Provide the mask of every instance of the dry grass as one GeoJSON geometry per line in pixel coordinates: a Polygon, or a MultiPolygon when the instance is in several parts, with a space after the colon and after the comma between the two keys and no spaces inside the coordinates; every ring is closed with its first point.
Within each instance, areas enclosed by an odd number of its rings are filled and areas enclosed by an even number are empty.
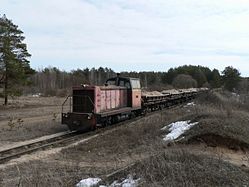
{"type": "Polygon", "coordinates": [[[167,151],[157,156],[153,157],[138,164],[133,172],[139,174],[145,182],[143,186],[246,186],[249,182],[249,174],[248,172],[221,160],[202,155],[195,155],[186,150],[177,150],[171,151],[167,151]]]}
{"type": "Polygon", "coordinates": [[[208,106],[212,106],[216,108],[222,109],[243,110],[248,112],[249,110],[249,102],[248,97],[249,99],[249,94],[242,94],[240,95],[233,93],[225,91],[221,91],[217,90],[219,91],[212,91],[205,93],[207,94],[202,94],[202,96],[198,98],[198,99],[200,103],[208,106]]]}
{"type": "MultiPolygon", "coordinates": [[[[247,110],[241,103],[234,104],[237,100],[231,100],[219,93],[211,93],[210,95],[206,95],[199,99],[196,106],[187,108],[184,107],[165,111],[144,118],[136,122],[119,127],[114,131],[105,136],[100,136],[93,141],[78,145],[69,149],[64,149],[61,153],[42,161],[33,161],[28,163],[18,164],[18,169],[14,167],[6,169],[0,173],[0,178],[5,178],[6,180],[2,182],[1,186],[15,186],[19,184],[23,186],[73,186],[81,179],[87,177],[103,177],[107,174],[111,173],[119,168],[135,163],[135,166],[128,169],[115,176],[118,179],[125,177],[129,174],[133,174],[141,178],[144,182],[142,186],[243,186],[249,184],[249,175],[248,171],[224,161],[220,158],[213,158],[209,156],[201,154],[196,154],[187,148],[179,148],[177,143],[169,146],[162,141],[162,136],[161,127],[176,121],[183,120],[188,120],[199,121],[199,125],[194,126],[190,131],[185,134],[185,143],[197,142],[205,140],[211,144],[210,139],[201,140],[207,133],[221,137],[219,144],[227,141],[226,137],[239,141],[235,144],[242,146],[241,142],[248,144],[248,134],[249,130],[248,125],[249,120],[247,110]]],[[[112,181],[104,181],[109,183],[112,181]]]]}
{"type": "Polygon", "coordinates": [[[162,112],[162,114],[156,114],[142,119],[128,126],[122,126],[106,136],[99,137],[93,141],[73,147],[74,148],[66,149],[59,154],[47,159],[43,161],[36,161],[22,164],[18,164],[19,170],[15,167],[6,169],[0,174],[0,178],[4,178],[9,180],[3,181],[2,186],[14,186],[18,184],[20,178],[18,172],[21,172],[21,186],[73,186],[82,178],[91,176],[93,177],[97,176],[101,177],[129,164],[149,156],[153,153],[152,148],[159,141],[160,146],[162,142],[160,136],[161,133],[160,128],[165,121],[169,122],[174,121],[179,113],[182,113],[181,109],[162,112]]]}
{"type": "Polygon", "coordinates": [[[17,121],[11,122],[10,121],[8,126],[0,127],[0,133],[1,141],[4,142],[14,142],[27,140],[43,136],[60,132],[65,131],[69,130],[68,129],[65,125],[61,125],[59,120],[47,119],[42,120],[44,121],[30,122],[26,122],[18,123],[17,121]]]}
{"type": "Polygon", "coordinates": [[[47,106],[61,106],[65,99],[65,97],[38,97],[26,96],[22,96],[20,97],[10,97],[8,101],[8,105],[6,106],[2,105],[4,104],[4,99],[2,98],[0,98],[0,111],[8,110],[13,109],[21,109],[38,107],[47,106]]]}
{"type": "Polygon", "coordinates": [[[249,114],[245,106],[239,101],[229,97],[229,98],[218,93],[210,93],[199,100],[200,104],[196,106],[193,114],[189,116],[189,119],[192,119],[192,121],[197,121],[200,123],[195,126],[184,135],[185,137],[184,142],[190,143],[194,141],[202,141],[212,146],[220,146],[218,145],[226,146],[233,149],[240,149],[249,148],[249,114]]]}
{"type": "Polygon", "coordinates": [[[69,149],[62,151],[63,156],[62,157],[68,160],[78,160],[82,158],[82,154],[78,152],[83,153],[85,161],[89,161],[92,162],[101,160],[102,161],[108,161],[111,159],[118,159],[119,155],[121,157],[125,156],[128,157],[133,154],[136,155],[144,154],[147,148],[148,154],[150,152],[148,148],[156,143],[161,142],[161,127],[166,123],[170,123],[178,118],[179,113],[184,114],[184,110],[182,108],[166,111],[143,118],[136,122],[122,126],[115,130],[111,135],[105,136],[101,136],[96,138],[94,142],[88,143],[83,145],[79,145],[69,149]],[[97,156],[92,156],[94,152],[97,156]]]}
{"type": "Polygon", "coordinates": [[[68,164],[64,165],[63,164],[59,165],[55,163],[48,163],[39,161],[35,161],[37,162],[24,163],[17,166],[13,166],[7,170],[12,172],[1,172],[0,175],[3,180],[0,180],[0,186],[13,186],[32,187],[36,186],[37,187],[65,187],[74,186],[77,180],[85,176],[87,172],[92,173],[91,169],[84,168],[84,170],[79,167],[77,163],[68,164]]]}
{"type": "Polygon", "coordinates": [[[7,141],[8,142],[12,142],[21,141],[55,133],[67,130],[67,127],[60,124],[60,120],[61,106],[63,98],[51,97],[29,97],[21,97],[10,99],[10,106],[0,106],[0,140],[3,142],[7,141]]]}

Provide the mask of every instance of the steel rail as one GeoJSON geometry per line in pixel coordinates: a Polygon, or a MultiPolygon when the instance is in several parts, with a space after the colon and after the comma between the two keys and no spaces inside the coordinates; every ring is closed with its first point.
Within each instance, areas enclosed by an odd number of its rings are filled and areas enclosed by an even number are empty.
{"type": "Polygon", "coordinates": [[[4,163],[12,159],[17,158],[23,155],[39,150],[50,146],[64,142],[76,137],[79,134],[75,132],[68,132],[68,133],[55,137],[50,138],[43,140],[38,141],[23,145],[14,147],[0,151],[0,164],[4,163]]]}
{"type": "MultiPolygon", "coordinates": [[[[138,116],[134,118],[119,122],[115,125],[108,126],[104,128],[100,128],[99,130],[95,131],[91,131],[86,133],[70,132],[67,133],[62,135],[50,138],[43,140],[41,140],[19,146],[14,147],[0,151],[0,164],[2,164],[12,159],[17,158],[18,158],[23,155],[27,154],[53,146],[57,145],[61,143],[67,142],[67,144],[71,143],[73,141],[78,140],[78,138],[82,138],[89,135],[95,135],[100,133],[104,131],[112,130],[116,128],[125,124],[137,121],[145,117],[143,114],[142,116],[138,116]]],[[[175,104],[166,107],[161,110],[157,110],[150,112],[148,112],[146,116],[149,116],[157,113],[163,110],[165,110],[177,107],[185,103],[185,102],[181,103],[175,104]]]]}

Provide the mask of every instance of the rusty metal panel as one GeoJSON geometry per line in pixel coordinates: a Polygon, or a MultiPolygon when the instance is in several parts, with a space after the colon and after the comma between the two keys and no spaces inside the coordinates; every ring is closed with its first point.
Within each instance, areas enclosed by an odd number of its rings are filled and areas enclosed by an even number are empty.
{"type": "Polygon", "coordinates": [[[106,110],[110,110],[111,108],[111,90],[106,90],[106,110]]]}
{"type": "Polygon", "coordinates": [[[101,90],[101,111],[105,111],[106,109],[106,91],[105,90],[101,90]]]}
{"type": "Polygon", "coordinates": [[[128,106],[128,100],[127,96],[128,98],[127,92],[129,91],[126,90],[122,90],[124,91],[123,94],[124,98],[123,96],[123,106],[128,106]]]}
{"type": "MultiPolygon", "coordinates": [[[[94,112],[95,113],[107,112],[111,110],[114,110],[123,108],[129,106],[127,105],[128,99],[128,93],[126,88],[122,87],[112,87],[92,86],[84,86],[80,87],[75,87],[73,88],[74,92],[73,105],[73,111],[75,112],[88,113],[94,112]]],[[[130,97],[130,102],[131,100],[131,95],[130,97]]]]}
{"type": "Polygon", "coordinates": [[[116,108],[119,108],[120,106],[120,96],[121,90],[119,89],[120,90],[116,90],[116,94],[115,101],[116,108]]]}
{"type": "Polygon", "coordinates": [[[126,107],[127,105],[127,90],[120,90],[120,107],[126,107]]]}
{"type": "Polygon", "coordinates": [[[97,113],[106,112],[111,110],[118,109],[123,107],[127,107],[127,90],[123,88],[118,87],[114,89],[112,86],[110,89],[107,87],[98,87],[100,91],[96,91],[97,95],[96,94],[98,104],[97,107],[97,113]]]}
{"type": "Polygon", "coordinates": [[[135,108],[141,108],[141,90],[139,89],[133,89],[132,92],[132,107],[135,108]]]}
{"type": "Polygon", "coordinates": [[[123,93],[124,95],[124,90],[120,90],[120,95],[119,99],[120,107],[124,107],[123,100],[124,96],[123,93]]]}
{"type": "Polygon", "coordinates": [[[110,90],[111,96],[110,94],[111,105],[111,109],[117,108],[116,107],[116,91],[118,90],[110,90]]]}
{"type": "Polygon", "coordinates": [[[111,90],[105,89],[101,89],[101,110],[100,110],[101,112],[106,111],[111,109],[111,90]]]}
{"type": "Polygon", "coordinates": [[[99,113],[101,110],[101,103],[102,105],[101,100],[101,91],[99,87],[97,85],[95,88],[95,113],[99,113]]]}

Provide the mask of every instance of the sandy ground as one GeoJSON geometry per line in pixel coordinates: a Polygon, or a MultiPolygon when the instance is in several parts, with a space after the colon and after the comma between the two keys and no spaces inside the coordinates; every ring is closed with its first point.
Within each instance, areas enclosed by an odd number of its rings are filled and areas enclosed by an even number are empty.
{"type": "MultiPolygon", "coordinates": [[[[61,113],[62,105],[63,101],[64,102],[65,98],[51,97],[18,97],[13,99],[9,99],[9,103],[8,106],[6,106],[0,105],[0,121],[5,120],[15,119],[22,118],[38,117],[47,115],[51,115],[61,113]]],[[[3,103],[3,99],[1,97],[0,99],[0,103],[3,103]]]]}
{"type": "Polygon", "coordinates": [[[188,150],[197,155],[201,155],[199,154],[210,156],[219,159],[221,159],[230,163],[239,166],[237,167],[242,167],[249,168],[249,151],[235,150],[230,149],[225,147],[218,146],[216,147],[212,147],[208,146],[205,144],[192,144],[188,145],[178,145],[172,148],[175,149],[183,149],[188,150]]]}
{"type": "Polygon", "coordinates": [[[67,130],[67,127],[60,124],[61,118],[61,105],[65,98],[47,97],[19,97],[21,98],[10,99],[10,104],[7,106],[0,106],[0,146],[15,142],[28,140],[42,136],[48,135],[65,131],[67,130]]]}
{"type": "Polygon", "coordinates": [[[24,108],[38,106],[36,107],[43,106],[61,106],[61,105],[65,100],[67,98],[61,97],[38,97],[26,96],[22,96],[20,97],[9,97],[8,101],[8,105],[7,107],[2,105],[4,103],[4,99],[2,98],[0,98],[0,103],[3,103],[0,105],[0,109],[4,110],[7,108],[24,108]]]}
{"type": "MultiPolygon", "coordinates": [[[[85,176],[99,175],[100,176],[108,174],[116,170],[121,167],[123,167],[150,155],[149,151],[144,149],[143,144],[134,147],[135,150],[126,148],[126,138],[129,137],[133,130],[132,130],[138,123],[140,127],[143,123],[152,119],[157,121],[161,121],[161,115],[158,114],[153,117],[145,117],[136,122],[132,122],[103,134],[95,136],[91,139],[83,140],[67,147],[48,150],[39,152],[29,155],[22,156],[21,158],[13,160],[8,163],[1,166],[0,169],[0,178],[4,179],[1,184],[4,186],[16,185],[20,178],[19,172],[21,172],[24,187],[25,186],[31,186],[35,183],[36,173],[40,177],[44,177],[44,173],[49,174],[47,177],[52,177],[54,181],[48,183],[52,186],[68,186],[66,185],[61,185],[61,181],[67,180],[71,182],[69,186],[75,185],[76,181],[85,176]],[[121,137],[120,142],[117,138],[121,137]]],[[[46,186],[48,185],[43,183],[39,186],[46,186]]],[[[15,133],[15,138],[18,136],[15,133]]],[[[39,184],[42,181],[38,181],[39,184]]]]}

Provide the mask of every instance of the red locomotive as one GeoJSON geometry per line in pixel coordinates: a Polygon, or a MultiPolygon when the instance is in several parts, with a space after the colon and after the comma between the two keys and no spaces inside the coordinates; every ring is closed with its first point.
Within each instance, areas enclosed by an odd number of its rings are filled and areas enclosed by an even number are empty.
{"type": "Polygon", "coordinates": [[[71,131],[86,131],[95,129],[99,125],[104,126],[130,118],[152,110],[162,109],[162,108],[191,99],[196,96],[197,90],[195,89],[183,91],[178,91],[178,93],[168,91],[167,93],[156,95],[150,95],[142,94],[141,91],[140,80],[137,78],[127,78],[116,76],[118,77],[111,78],[107,80],[105,86],[93,86],[85,85],[77,86],[72,88],[72,96],[69,96],[63,104],[62,111],[62,124],[66,124],[71,131]],[[63,112],[65,105],[69,98],[70,106],[69,112],[63,112]]]}
{"type": "Polygon", "coordinates": [[[124,78],[117,76],[118,77],[107,79],[105,86],[93,86],[83,85],[72,88],[72,97],[70,97],[70,102],[72,100],[70,110],[70,112],[62,113],[62,124],[67,124],[70,130],[84,130],[95,129],[98,124],[103,126],[129,118],[132,114],[140,112],[141,108],[141,90],[140,83],[139,79],[135,78],[124,78]]]}

